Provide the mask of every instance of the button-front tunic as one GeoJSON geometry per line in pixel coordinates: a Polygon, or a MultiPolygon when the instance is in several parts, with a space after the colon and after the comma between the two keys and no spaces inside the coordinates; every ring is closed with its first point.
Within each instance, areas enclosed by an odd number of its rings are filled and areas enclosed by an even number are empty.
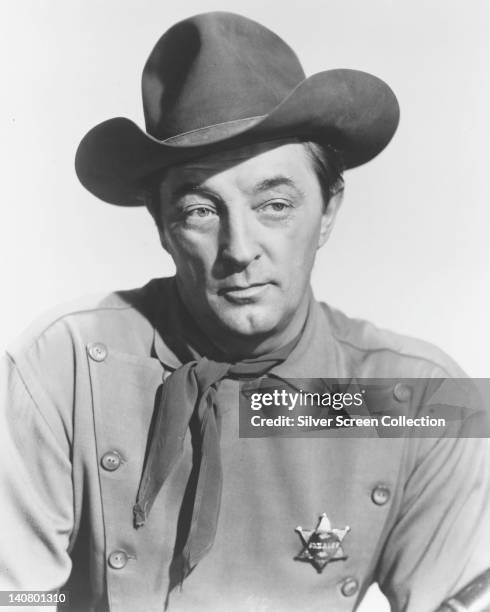
{"type": "MultiPolygon", "coordinates": [[[[191,439],[186,440],[184,453],[159,494],[144,528],[134,529],[132,511],[140,480],[158,391],[168,374],[181,365],[166,339],[177,332],[171,315],[173,283],[156,279],[140,290],[115,294],[67,309],[37,324],[8,352],[1,391],[5,398],[0,418],[1,512],[0,577],[1,589],[68,589],[73,610],[162,611],[167,593],[169,566],[175,545],[182,503],[192,468],[191,439]]],[[[380,438],[375,433],[356,438],[337,430],[326,436],[240,438],[238,434],[238,382],[226,378],[218,387],[218,408],[222,417],[221,448],[223,468],[223,495],[217,533],[212,549],[169,599],[169,611],[222,611],[353,610],[370,584],[377,581],[395,610],[421,611],[436,608],[442,599],[473,578],[489,561],[489,461],[487,439],[380,438]],[[330,562],[320,574],[308,563],[294,561],[303,546],[294,528],[314,529],[325,512],[334,528],[351,527],[341,544],[347,558],[330,562]]],[[[379,330],[316,302],[303,336],[288,359],[272,372],[283,378],[442,378],[464,376],[457,366],[431,345],[379,330]]],[[[417,395],[387,383],[379,402],[407,405],[407,414],[418,415],[417,395]]]]}

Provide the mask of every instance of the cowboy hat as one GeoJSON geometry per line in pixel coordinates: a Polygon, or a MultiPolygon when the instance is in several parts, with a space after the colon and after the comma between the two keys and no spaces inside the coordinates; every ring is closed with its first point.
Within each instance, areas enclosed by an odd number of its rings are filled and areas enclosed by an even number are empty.
{"type": "Polygon", "coordinates": [[[96,126],[86,134],[78,147],[75,164],[79,180],[89,191],[106,202],[124,206],[136,206],[145,204],[145,178],[159,170],[226,148],[234,148],[248,143],[295,137],[327,143],[340,152],[346,169],[361,165],[376,156],[390,141],[398,125],[399,109],[395,94],[382,80],[365,72],[345,69],[326,70],[307,78],[294,52],[281,38],[262,25],[242,16],[226,12],[212,12],[191,17],[174,25],[159,39],[144,67],[142,78],[142,91],[146,132],[127,118],[113,118],[96,126]]]}

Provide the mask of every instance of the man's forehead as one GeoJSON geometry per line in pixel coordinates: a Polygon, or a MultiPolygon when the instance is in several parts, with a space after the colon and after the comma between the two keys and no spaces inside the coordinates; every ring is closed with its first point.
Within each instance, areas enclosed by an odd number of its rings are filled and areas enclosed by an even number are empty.
{"type": "Polygon", "coordinates": [[[202,183],[216,175],[226,178],[228,174],[235,176],[239,173],[252,181],[264,179],[270,174],[283,174],[288,176],[296,174],[302,170],[301,166],[308,167],[309,163],[304,145],[296,139],[288,139],[243,146],[239,148],[224,151],[196,159],[168,169],[165,175],[165,182],[173,184],[188,182],[202,183]]]}

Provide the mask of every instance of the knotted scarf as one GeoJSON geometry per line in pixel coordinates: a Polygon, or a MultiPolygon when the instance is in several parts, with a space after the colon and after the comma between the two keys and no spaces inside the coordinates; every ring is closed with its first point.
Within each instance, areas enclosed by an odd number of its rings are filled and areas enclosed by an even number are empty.
{"type": "Polygon", "coordinates": [[[220,417],[217,411],[216,396],[218,383],[225,377],[240,379],[259,378],[275,366],[285,361],[296,343],[297,339],[281,349],[257,358],[245,360],[234,364],[216,361],[204,357],[187,362],[172,373],[165,381],[149,443],[147,457],[135,505],[133,509],[135,528],[144,525],[156,497],[172,471],[183,451],[184,439],[193,418],[197,419],[199,443],[198,475],[190,524],[186,541],[172,565],[179,568],[177,581],[182,582],[197,564],[209,551],[213,544],[216,532],[221,499],[222,481],[222,471],[220,451],[220,417]]]}

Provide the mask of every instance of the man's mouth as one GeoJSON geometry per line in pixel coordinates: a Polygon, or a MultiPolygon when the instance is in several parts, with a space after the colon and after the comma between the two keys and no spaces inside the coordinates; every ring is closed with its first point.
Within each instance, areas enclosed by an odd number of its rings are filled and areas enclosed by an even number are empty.
{"type": "Polygon", "coordinates": [[[253,284],[241,285],[232,285],[228,287],[221,288],[218,292],[218,294],[233,302],[249,301],[262,295],[266,291],[270,284],[271,283],[251,283],[253,284]]]}

